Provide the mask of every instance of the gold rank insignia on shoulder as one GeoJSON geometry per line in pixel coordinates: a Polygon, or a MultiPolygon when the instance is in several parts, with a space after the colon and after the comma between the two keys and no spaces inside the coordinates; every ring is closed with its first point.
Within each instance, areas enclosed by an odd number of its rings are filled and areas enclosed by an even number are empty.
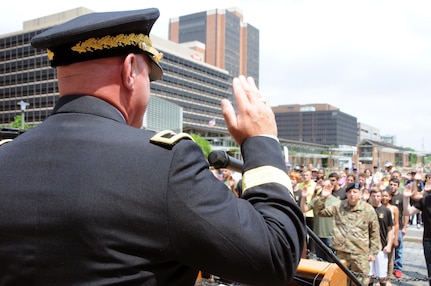
{"type": "Polygon", "coordinates": [[[189,134],[185,133],[176,133],[170,130],[164,130],[154,135],[150,140],[151,143],[170,149],[177,143],[182,140],[185,139],[194,141],[194,140],[189,134]]]}

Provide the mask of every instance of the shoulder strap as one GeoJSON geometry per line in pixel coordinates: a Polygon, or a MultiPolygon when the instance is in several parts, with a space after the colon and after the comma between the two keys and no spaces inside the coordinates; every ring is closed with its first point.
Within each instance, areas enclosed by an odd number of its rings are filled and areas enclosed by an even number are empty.
{"type": "Polygon", "coordinates": [[[180,141],[184,139],[190,140],[194,141],[192,137],[189,134],[185,133],[176,133],[170,130],[164,130],[154,135],[150,140],[151,143],[157,145],[161,146],[168,149],[172,149],[173,146],[180,141]]]}

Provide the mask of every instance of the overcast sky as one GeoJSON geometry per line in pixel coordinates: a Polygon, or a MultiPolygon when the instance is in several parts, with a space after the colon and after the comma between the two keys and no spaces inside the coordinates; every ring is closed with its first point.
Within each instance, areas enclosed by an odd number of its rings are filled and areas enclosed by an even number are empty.
{"type": "Polygon", "coordinates": [[[410,147],[419,151],[431,151],[431,129],[427,127],[431,111],[431,0],[412,1],[380,0],[303,0],[269,0],[165,1],[101,1],[97,0],[53,1],[39,0],[25,3],[18,1],[10,1],[2,7],[0,22],[0,34],[19,31],[24,21],[83,6],[98,12],[114,10],[126,10],[156,7],[160,9],[161,15],[154,27],[152,33],[167,40],[169,19],[174,17],[208,10],[238,7],[244,13],[244,21],[260,30],[260,90],[269,100],[271,105],[326,103],[338,107],[341,111],[356,117],[359,121],[379,129],[382,135],[397,135],[397,146],[410,147]]]}

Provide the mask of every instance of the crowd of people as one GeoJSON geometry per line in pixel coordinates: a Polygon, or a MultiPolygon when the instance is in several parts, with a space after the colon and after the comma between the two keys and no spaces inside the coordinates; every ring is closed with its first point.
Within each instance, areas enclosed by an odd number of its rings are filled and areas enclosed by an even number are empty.
{"type": "MultiPolygon", "coordinates": [[[[423,175],[422,171],[411,171],[403,176],[401,172],[393,167],[392,163],[386,161],[384,170],[380,170],[378,166],[367,168],[360,172],[354,165],[341,171],[327,172],[322,168],[299,166],[289,170],[289,175],[292,186],[293,196],[304,215],[307,226],[316,234],[328,249],[321,249],[310,237],[306,243],[307,257],[326,261],[333,262],[327,250],[332,250],[338,259],[346,261],[349,269],[359,275],[358,280],[364,285],[372,285],[376,281],[380,286],[391,285],[390,278],[403,278],[403,239],[407,232],[407,227],[414,225],[419,228],[427,226],[431,223],[423,219],[422,212],[426,208],[425,197],[431,189],[431,174],[423,175]]],[[[214,170],[215,174],[236,196],[241,197],[241,174],[226,169],[214,170]]],[[[431,237],[426,230],[424,237],[424,249],[428,266],[431,262],[431,237]]],[[[431,271],[427,274],[431,278],[431,271]]]]}
{"type": "MultiPolygon", "coordinates": [[[[326,172],[322,169],[302,166],[291,169],[289,173],[293,188],[295,200],[307,218],[311,216],[312,220],[306,220],[307,224],[328,248],[341,260],[345,260],[349,269],[354,272],[363,285],[372,285],[377,282],[380,286],[391,285],[391,278],[403,278],[403,239],[406,234],[408,226],[416,224],[417,228],[424,227],[424,252],[429,272],[431,260],[431,238],[429,234],[429,216],[426,210],[426,196],[431,189],[431,174],[423,175],[421,170],[411,172],[403,176],[401,172],[393,167],[392,163],[386,162],[383,170],[375,165],[372,171],[369,167],[359,171],[355,164],[343,170],[334,172],[326,172]]],[[[307,239],[307,256],[331,262],[331,258],[310,239],[307,239]]],[[[431,278],[431,271],[427,274],[431,278]]]]}
{"type": "MultiPolygon", "coordinates": [[[[384,170],[380,170],[378,166],[374,166],[373,170],[366,168],[360,172],[355,166],[336,172],[327,172],[322,168],[299,166],[289,170],[289,175],[291,182],[294,199],[303,212],[307,225],[338,258],[346,261],[350,270],[359,275],[359,279],[363,285],[371,285],[375,282],[382,286],[391,285],[390,278],[403,278],[403,239],[407,232],[407,227],[414,225],[419,228],[427,226],[431,223],[423,219],[422,212],[426,208],[425,197],[431,189],[431,174],[423,175],[422,171],[411,171],[403,176],[401,172],[393,167],[392,163],[386,161],[384,170]]],[[[236,197],[241,197],[241,174],[227,169],[212,170],[216,177],[223,182],[236,197]]],[[[307,257],[333,262],[326,250],[320,248],[310,237],[306,243],[307,257]]],[[[431,264],[431,233],[424,233],[424,249],[427,265],[431,264]]],[[[431,271],[427,274],[431,278],[431,271]]]]}

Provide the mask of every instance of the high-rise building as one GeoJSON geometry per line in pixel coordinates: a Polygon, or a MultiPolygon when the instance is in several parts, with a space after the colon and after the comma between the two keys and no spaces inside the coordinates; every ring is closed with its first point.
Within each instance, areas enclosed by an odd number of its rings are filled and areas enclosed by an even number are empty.
{"type": "Polygon", "coordinates": [[[340,146],[344,145],[349,146],[357,146],[357,118],[341,111],[337,108],[328,104],[318,104],[302,105],[296,104],[294,105],[282,105],[273,107],[277,123],[279,138],[298,141],[325,145],[340,146]]]}
{"type": "Polygon", "coordinates": [[[169,28],[169,40],[185,45],[198,51],[203,51],[205,62],[223,69],[227,70],[233,78],[241,74],[252,76],[258,84],[259,78],[259,30],[249,24],[244,22],[242,12],[237,8],[231,8],[229,9],[218,9],[181,16],[177,18],[171,18],[169,28]]]}
{"type": "MultiPolygon", "coordinates": [[[[150,129],[166,128],[166,123],[178,132],[178,126],[191,133],[196,133],[202,136],[222,137],[228,135],[226,127],[221,111],[220,102],[222,98],[228,98],[232,100],[232,78],[227,71],[208,64],[202,61],[203,55],[194,50],[183,47],[176,43],[152,35],[153,45],[165,55],[160,63],[165,72],[162,80],[151,82],[151,98],[157,97],[164,100],[151,100],[147,110],[146,127],[150,129]],[[179,106],[176,109],[173,104],[179,106]]],[[[79,8],[24,22],[23,30],[0,36],[0,126],[6,126],[13,121],[17,115],[21,115],[21,110],[18,104],[21,100],[29,104],[26,109],[25,114],[26,123],[31,125],[40,123],[49,116],[59,96],[56,77],[56,70],[51,68],[45,51],[33,48],[30,44],[31,38],[46,29],[54,26],[78,16],[92,11],[85,8],[79,8]]]]}

